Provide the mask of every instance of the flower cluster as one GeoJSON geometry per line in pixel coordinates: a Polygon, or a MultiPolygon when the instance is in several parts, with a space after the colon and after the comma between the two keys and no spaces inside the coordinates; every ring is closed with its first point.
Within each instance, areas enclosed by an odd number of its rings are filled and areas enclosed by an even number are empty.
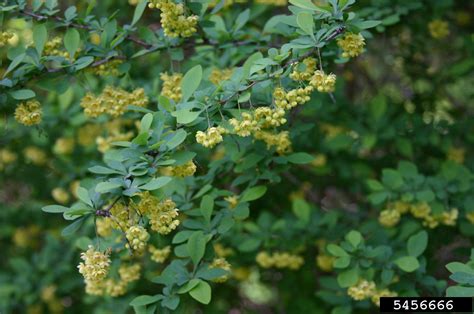
{"type": "MultiPolygon", "coordinates": [[[[230,273],[231,271],[231,264],[224,258],[215,258],[210,265],[209,268],[219,268],[224,270],[230,273]]],[[[222,283],[228,280],[229,276],[229,274],[225,274],[225,275],[220,276],[212,280],[213,281],[218,283],[222,283]]]]}
{"type": "Polygon", "coordinates": [[[90,146],[96,143],[96,139],[102,132],[102,126],[99,124],[95,124],[89,123],[82,126],[78,129],[77,136],[77,140],[79,144],[80,145],[86,147],[90,146]]]}
{"type": "Polygon", "coordinates": [[[266,268],[276,267],[277,268],[287,268],[292,270],[296,270],[300,268],[304,264],[304,260],[301,256],[288,253],[289,252],[275,252],[271,254],[264,252],[259,252],[256,257],[256,261],[261,267],[266,268]]]}
{"type": "Polygon", "coordinates": [[[23,103],[19,104],[15,110],[15,119],[20,123],[24,125],[29,126],[35,125],[40,123],[42,119],[42,112],[40,103],[36,100],[30,100],[23,103]]]}
{"type": "Polygon", "coordinates": [[[117,297],[123,295],[127,292],[127,287],[130,282],[136,281],[140,278],[141,266],[138,264],[132,264],[128,266],[121,265],[118,271],[119,275],[119,279],[108,278],[104,278],[100,280],[88,283],[86,281],[86,293],[88,294],[100,296],[107,295],[113,297],[117,297]]]}
{"type": "Polygon", "coordinates": [[[0,149],[0,170],[4,169],[7,165],[12,163],[16,161],[17,159],[17,154],[7,149],[0,149]]]}
{"type": "Polygon", "coordinates": [[[176,207],[176,204],[170,199],[166,199],[160,202],[158,198],[155,197],[148,192],[144,192],[140,194],[140,201],[137,206],[142,215],[146,215],[149,217],[152,230],[164,235],[168,234],[175,229],[176,229],[179,224],[179,220],[175,219],[179,216],[179,211],[176,207]]]}
{"type": "Polygon", "coordinates": [[[243,112],[241,115],[241,119],[240,121],[234,118],[230,119],[229,122],[232,126],[235,133],[240,136],[244,137],[249,136],[256,130],[258,130],[258,121],[255,120],[253,115],[247,112],[243,112]]]}
{"type": "Polygon", "coordinates": [[[14,34],[10,32],[0,32],[0,47],[7,45],[8,41],[13,38],[14,34]]]}
{"type": "Polygon", "coordinates": [[[81,262],[78,266],[79,271],[83,276],[85,280],[86,286],[86,291],[91,290],[95,290],[94,288],[101,283],[103,279],[107,276],[109,269],[111,261],[107,252],[105,253],[95,250],[91,245],[86,252],[81,253],[81,259],[85,262],[81,262]]]}
{"type": "Polygon", "coordinates": [[[205,147],[211,148],[223,141],[223,139],[222,135],[226,133],[226,131],[223,127],[217,126],[219,127],[211,127],[206,130],[206,132],[200,131],[199,130],[196,134],[196,140],[197,142],[205,147]]]}
{"type": "Polygon", "coordinates": [[[385,288],[383,289],[377,289],[376,284],[372,281],[360,280],[357,284],[348,288],[347,292],[349,296],[353,299],[357,301],[361,301],[370,298],[375,305],[380,306],[380,297],[393,297],[397,296],[397,293],[389,290],[385,288]]]}
{"type": "Polygon", "coordinates": [[[54,188],[51,192],[51,194],[54,200],[61,204],[65,204],[69,202],[70,196],[68,192],[63,188],[57,187],[58,188],[54,188]]]}
{"type": "Polygon", "coordinates": [[[285,112],[282,108],[272,109],[269,107],[260,107],[255,110],[254,115],[255,119],[260,125],[263,128],[268,128],[281,126],[287,122],[287,120],[285,117],[285,112]]]}
{"type": "Polygon", "coordinates": [[[165,72],[160,74],[160,78],[163,82],[162,90],[161,91],[161,95],[173,100],[173,101],[178,102],[181,100],[182,94],[181,87],[181,83],[183,76],[181,73],[174,73],[171,75],[165,72]]]}
{"type": "Polygon", "coordinates": [[[88,93],[82,98],[80,106],[84,108],[84,112],[86,116],[94,118],[104,113],[106,113],[114,117],[117,117],[124,114],[128,105],[132,105],[142,107],[146,107],[149,101],[143,88],[138,88],[130,93],[122,89],[110,86],[106,86],[100,95],[96,96],[91,93],[88,93]]]}
{"type": "Polygon", "coordinates": [[[196,27],[198,19],[197,15],[185,16],[185,8],[183,4],[176,4],[170,0],[151,0],[148,6],[153,9],[155,8],[161,10],[161,25],[164,31],[164,34],[169,37],[189,37],[197,31],[196,27]]]}
{"type": "Polygon", "coordinates": [[[171,247],[169,246],[163,247],[165,248],[159,249],[157,248],[152,245],[149,246],[149,251],[151,255],[150,257],[152,261],[153,261],[157,263],[164,263],[166,259],[167,259],[171,252],[171,247]]]}
{"type": "Polygon", "coordinates": [[[43,54],[47,56],[60,56],[66,58],[68,58],[69,54],[64,50],[60,49],[63,41],[61,37],[57,36],[52,39],[46,42],[43,50],[43,54]]]}
{"type": "Polygon", "coordinates": [[[275,105],[280,108],[287,110],[303,104],[310,100],[310,95],[314,88],[314,87],[310,85],[303,88],[296,88],[286,92],[283,88],[279,87],[275,88],[273,95],[274,97],[275,105]]]}
{"type": "Polygon", "coordinates": [[[379,220],[380,224],[386,227],[392,227],[398,224],[402,215],[409,212],[412,216],[423,220],[423,225],[433,229],[441,224],[448,226],[455,226],[459,213],[458,209],[454,208],[448,211],[444,211],[440,213],[433,214],[431,208],[427,202],[421,202],[412,204],[400,201],[387,204],[387,209],[382,211],[379,216],[379,220]]]}
{"type": "Polygon", "coordinates": [[[232,68],[220,69],[214,68],[211,72],[209,77],[209,81],[210,81],[215,85],[219,85],[224,81],[229,80],[233,73],[233,69],[232,68]]]}
{"type": "Polygon", "coordinates": [[[297,63],[294,68],[291,74],[290,73],[290,78],[296,81],[309,81],[313,75],[316,70],[317,62],[316,58],[308,57],[304,59],[302,63],[297,63]]]}
{"type": "Polygon", "coordinates": [[[89,73],[100,76],[117,76],[120,74],[119,67],[123,62],[123,60],[118,59],[114,59],[112,60],[108,60],[107,62],[99,64],[100,65],[88,67],[86,71],[89,73]]]}
{"type": "Polygon", "coordinates": [[[45,152],[39,148],[33,146],[29,146],[25,148],[23,152],[26,160],[27,160],[38,166],[44,165],[47,161],[48,160],[47,156],[45,152]]]}
{"type": "Polygon", "coordinates": [[[267,131],[257,131],[254,135],[255,139],[260,140],[266,143],[268,148],[275,147],[278,154],[285,154],[291,151],[291,146],[292,144],[289,135],[289,131],[283,131],[278,133],[274,133],[267,131]]]}
{"type": "Polygon", "coordinates": [[[126,245],[126,247],[133,250],[135,254],[141,255],[145,250],[148,241],[150,236],[149,234],[144,227],[135,225],[137,226],[132,226],[128,228],[125,235],[128,242],[126,245]]]}
{"type": "Polygon", "coordinates": [[[159,233],[164,235],[168,234],[172,231],[177,228],[180,222],[176,218],[178,217],[179,213],[175,203],[171,199],[167,199],[159,203],[157,207],[151,209],[149,214],[151,226],[151,229],[159,233]]]}
{"type": "Polygon", "coordinates": [[[345,58],[356,57],[362,53],[365,45],[365,41],[363,36],[359,33],[360,34],[351,33],[347,33],[342,37],[337,40],[338,47],[339,46],[343,51],[342,56],[345,58]]]}
{"type": "Polygon", "coordinates": [[[326,74],[322,71],[320,70],[316,70],[311,80],[310,84],[320,92],[325,92],[329,93],[334,91],[335,89],[336,79],[336,75],[332,74],[326,74]]]}
{"type": "Polygon", "coordinates": [[[437,19],[432,21],[428,24],[428,28],[431,36],[436,39],[442,39],[448,36],[450,32],[449,31],[449,27],[447,22],[442,20],[437,19]]]}
{"type": "Polygon", "coordinates": [[[327,272],[331,272],[333,269],[333,264],[335,260],[336,259],[332,256],[322,253],[321,253],[316,256],[316,261],[317,265],[322,271],[327,272]]]}
{"type": "Polygon", "coordinates": [[[348,288],[347,292],[349,296],[353,299],[357,301],[360,301],[369,298],[375,294],[377,290],[376,291],[376,286],[375,282],[371,281],[370,282],[366,280],[360,280],[357,284],[348,288]]]}
{"type": "Polygon", "coordinates": [[[197,168],[193,161],[191,160],[182,165],[178,166],[169,167],[170,173],[172,176],[179,177],[184,177],[191,176],[195,173],[197,168]]]}
{"type": "Polygon", "coordinates": [[[75,145],[75,141],[74,138],[70,138],[62,137],[57,139],[54,145],[53,149],[54,153],[58,154],[59,155],[67,155],[72,153],[74,149],[75,145]]]}

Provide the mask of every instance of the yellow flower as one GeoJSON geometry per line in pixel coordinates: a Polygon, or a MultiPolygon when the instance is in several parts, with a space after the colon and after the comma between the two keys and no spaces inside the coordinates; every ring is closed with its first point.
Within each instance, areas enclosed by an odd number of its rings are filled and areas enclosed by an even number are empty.
{"type": "MultiPolygon", "coordinates": [[[[215,258],[210,265],[209,268],[219,268],[224,270],[230,273],[231,271],[231,264],[224,258],[215,258]]],[[[227,275],[223,275],[212,280],[214,282],[221,283],[227,281],[229,277],[229,274],[225,274],[227,275]]]]}
{"type": "Polygon", "coordinates": [[[303,60],[302,65],[298,63],[295,64],[292,73],[290,74],[290,78],[296,81],[309,81],[316,70],[317,62],[316,58],[308,57],[303,60]]]}
{"type": "Polygon", "coordinates": [[[380,212],[379,219],[379,223],[384,226],[387,227],[392,227],[398,224],[400,220],[401,214],[400,216],[400,212],[394,209],[387,209],[380,212]]]}
{"type": "Polygon", "coordinates": [[[472,212],[468,212],[466,215],[467,220],[472,224],[474,224],[474,211],[470,211],[472,212]]]}
{"type": "Polygon", "coordinates": [[[6,31],[4,32],[0,32],[0,47],[2,47],[8,44],[10,40],[14,37],[14,33],[13,33],[6,31]]]}
{"type": "Polygon", "coordinates": [[[338,47],[339,46],[343,51],[342,56],[345,58],[355,57],[361,54],[363,51],[365,45],[365,41],[362,35],[361,34],[347,33],[342,37],[337,40],[338,47]]]}
{"type": "Polygon", "coordinates": [[[223,199],[228,202],[231,209],[235,208],[238,204],[238,197],[234,195],[230,196],[228,196],[223,199]]]}
{"type": "Polygon", "coordinates": [[[204,146],[205,147],[211,148],[223,141],[223,139],[222,135],[226,133],[225,129],[219,126],[220,127],[212,127],[206,130],[206,132],[198,131],[196,134],[196,142],[204,146]]]}
{"type": "Polygon", "coordinates": [[[126,247],[132,249],[136,254],[141,255],[145,250],[148,241],[150,236],[146,230],[146,229],[141,226],[132,226],[127,229],[127,230],[125,234],[127,241],[126,247]]]}
{"type": "Polygon", "coordinates": [[[431,207],[426,202],[422,202],[420,203],[419,203],[411,205],[410,210],[413,216],[417,218],[423,218],[428,216],[431,212],[431,207]]]}
{"type": "Polygon", "coordinates": [[[181,177],[193,176],[196,170],[196,166],[192,160],[191,160],[186,163],[182,165],[178,166],[169,167],[171,171],[171,176],[181,177]]]}
{"type": "Polygon", "coordinates": [[[329,93],[334,91],[335,89],[336,79],[336,75],[331,73],[330,74],[326,74],[322,71],[321,70],[317,70],[311,79],[310,83],[314,88],[320,92],[325,92],[329,93]]]}
{"type": "Polygon", "coordinates": [[[171,252],[171,247],[169,246],[163,247],[165,248],[159,249],[150,244],[149,251],[151,254],[151,260],[152,260],[157,263],[164,263],[166,259],[167,259],[171,252]]]}
{"type": "Polygon", "coordinates": [[[40,103],[36,100],[29,100],[29,101],[22,103],[18,105],[15,111],[15,119],[20,123],[29,126],[35,125],[40,123],[42,119],[42,112],[40,103]]]}
{"type": "Polygon", "coordinates": [[[282,154],[286,154],[292,150],[291,144],[292,145],[289,135],[289,131],[284,131],[275,134],[267,131],[257,131],[254,135],[255,139],[261,140],[266,143],[268,148],[275,147],[277,153],[282,154]]]}
{"type": "Polygon", "coordinates": [[[333,269],[333,263],[335,259],[333,256],[331,256],[324,254],[318,254],[316,258],[316,262],[318,266],[322,271],[327,272],[331,272],[333,269]]]}
{"type": "Polygon", "coordinates": [[[448,36],[450,32],[449,31],[449,27],[447,22],[442,20],[437,19],[432,21],[428,24],[428,28],[431,36],[436,39],[442,39],[448,36]]]}
{"type": "Polygon", "coordinates": [[[57,139],[54,145],[53,150],[56,154],[63,155],[71,154],[73,151],[75,146],[75,142],[73,138],[67,138],[63,137],[57,139]]]}
{"type": "Polygon", "coordinates": [[[82,274],[86,281],[94,282],[99,281],[105,278],[109,270],[110,262],[109,254],[97,251],[90,245],[86,252],[81,253],[81,259],[85,262],[81,262],[78,266],[79,272],[82,274]]]}
{"type": "Polygon", "coordinates": [[[181,73],[174,73],[171,75],[165,72],[160,74],[160,78],[163,82],[162,90],[161,91],[161,95],[173,100],[173,101],[178,102],[181,100],[182,94],[181,87],[181,83],[183,76],[181,73]]]}
{"type": "Polygon", "coordinates": [[[447,155],[447,159],[455,162],[461,164],[463,164],[465,159],[465,149],[463,148],[457,148],[451,147],[448,151],[447,155]]]}
{"type": "Polygon", "coordinates": [[[147,107],[149,100],[143,88],[138,88],[129,93],[122,89],[110,86],[106,86],[99,96],[95,96],[91,93],[87,93],[82,99],[80,104],[84,109],[84,114],[89,117],[95,118],[104,113],[111,115],[113,117],[117,117],[123,115],[129,105],[141,107],[147,107]]]}
{"type": "Polygon", "coordinates": [[[54,188],[51,193],[54,200],[59,203],[61,204],[65,204],[69,202],[70,198],[70,196],[68,192],[64,189],[59,187],[55,188],[54,188]]]}
{"type": "Polygon", "coordinates": [[[29,146],[25,148],[24,153],[25,158],[33,163],[33,164],[38,165],[44,165],[47,161],[47,157],[46,153],[42,150],[36,147],[32,146],[29,146]]]}
{"type": "Polygon", "coordinates": [[[275,252],[271,255],[266,252],[259,252],[256,257],[256,261],[261,267],[266,268],[276,267],[277,268],[287,268],[292,270],[296,270],[300,268],[304,264],[304,260],[301,256],[288,253],[289,252],[275,252]]]}
{"type": "Polygon", "coordinates": [[[120,278],[123,282],[128,283],[133,281],[137,281],[140,277],[141,267],[139,264],[133,264],[128,266],[124,265],[121,265],[118,271],[119,273],[120,278]]]}
{"type": "Polygon", "coordinates": [[[349,287],[347,292],[349,296],[353,299],[357,301],[359,301],[372,297],[376,292],[376,286],[374,282],[370,282],[366,280],[360,280],[356,285],[349,287]]]}
{"type": "Polygon", "coordinates": [[[232,125],[234,133],[242,137],[246,137],[251,135],[251,133],[258,129],[258,123],[257,121],[253,119],[253,117],[250,113],[244,112],[241,115],[241,119],[240,121],[234,118],[230,119],[229,122],[232,125]]]}
{"type": "Polygon", "coordinates": [[[220,85],[222,82],[230,79],[232,75],[233,71],[233,69],[231,68],[225,69],[219,70],[221,69],[214,68],[210,74],[209,79],[214,85],[220,85]]]}
{"type": "Polygon", "coordinates": [[[457,208],[453,208],[448,212],[444,211],[441,215],[440,220],[441,223],[448,226],[454,226],[456,225],[456,221],[459,215],[459,211],[457,208]]]}
{"type": "Polygon", "coordinates": [[[185,8],[183,4],[176,4],[170,0],[152,0],[148,4],[149,8],[155,9],[154,8],[161,10],[161,14],[160,15],[161,19],[160,23],[164,31],[164,34],[169,37],[189,37],[198,30],[196,28],[198,18],[196,15],[186,16],[184,15],[185,8]]]}

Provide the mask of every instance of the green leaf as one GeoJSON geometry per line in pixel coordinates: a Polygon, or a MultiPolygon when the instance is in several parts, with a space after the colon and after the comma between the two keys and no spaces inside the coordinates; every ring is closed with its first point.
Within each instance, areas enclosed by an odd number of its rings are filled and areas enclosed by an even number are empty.
{"type": "Polygon", "coordinates": [[[62,236],[68,236],[74,233],[81,227],[85,220],[85,217],[82,217],[77,220],[63,229],[61,233],[62,236]]]}
{"type": "Polygon", "coordinates": [[[205,195],[202,199],[200,205],[200,210],[203,216],[207,222],[210,222],[210,218],[211,218],[214,206],[214,199],[213,197],[209,195],[205,195]]]}
{"type": "Polygon", "coordinates": [[[457,272],[453,274],[449,277],[449,278],[456,282],[461,284],[464,285],[474,286],[474,275],[469,273],[463,272],[457,272]]]}
{"type": "Polygon", "coordinates": [[[304,12],[299,12],[297,16],[297,23],[298,25],[303,31],[305,33],[313,38],[314,38],[314,21],[313,16],[311,13],[303,11],[304,12]]]}
{"type": "Polygon", "coordinates": [[[421,255],[425,250],[427,246],[428,242],[428,234],[427,232],[423,230],[412,236],[408,239],[407,246],[407,250],[409,255],[412,256],[417,257],[421,255]]]}
{"type": "Polygon", "coordinates": [[[104,193],[117,188],[122,187],[122,184],[113,182],[102,182],[96,185],[95,191],[99,193],[104,193]]]}
{"type": "Polygon", "coordinates": [[[189,238],[186,247],[189,255],[195,266],[196,265],[197,265],[204,255],[206,246],[206,240],[204,235],[202,231],[195,231],[189,238]]]}
{"type": "Polygon", "coordinates": [[[459,272],[464,272],[474,274],[474,268],[472,268],[465,264],[458,262],[450,262],[452,263],[448,263],[445,267],[452,273],[459,272]]]}
{"type": "Polygon", "coordinates": [[[116,170],[101,166],[95,166],[88,168],[88,171],[92,172],[90,173],[103,174],[119,174],[120,172],[116,170]]]}
{"type": "Polygon", "coordinates": [[[333,262],[333,266],[336,268],[340,268],[341,269],[345,268],[349,266],[351,261],[351,257],[349,256],[343,256],[338,258],[333,262]]]}
{"type": "Polygon", "coordinates": [[[212,291],[210,286],[207,282],[200,280],[200,282],[193,289],[189,291],[190,296],[196,300],[197,301],[203,304],[209,304],[211,300],[212,291]]]}
{"type": "Polygon", "coordinates": [[[140,19],[141,18],[146,7],[148,2],[147,0],[141,0],[138,4],[135,9],[131,26],[134,26],[140,19]]]}
{"type": "Polygon", "coordinates": [[[192,122],[197,119],[201,112],[199,111],[191,111],[188,109],[183,109],[172,112],[171,115],[177,118],[177,123],[182,124],[187,124],[192,122]]]}
{"type": "Polygon", "coordinates": [[[46,42],[47,40],[47,30],[44,24],[36,24],[33,28],[33,39],[35,44],[36,52],[37,50],[39,56],[41,56],[46,42]]]}
{"type": "Polygon", "coordinates": [[[377,26],[382,23],[380,22],[382,21],[374,20],[370,20],[366,21],[361,21],[353,24],[361,30],[372,28],[377,26]]]}
{"type": "Polygon", "coordinates": [[[401,269],[406,272],[412,272],[416,270],[420,267],[420,265],[416,257],[410,256],[403,256],[405,257],[401,257],[394,261],[395,264],[401,269]]]}
{"type": "Polygon", "coordinates": [[[449,297],[474,297],[474,287],[450,286],[446,291],[446,296],[449,297]]]}
{"type": "Polygon", "coordinates": [[[298,219],[305,223],[308,223],[310,219],[311,212],[311,208],[307,202],[303,199],[301,198],[297,198],[293,200],[292,204],[292,208],[293,212],[298,219]]]}
{"type": "Polygon", "coordinates": [[[337,245],[333,244],[328,244],[326,250],[332,255],[338,257],[343,257],[348,256],[348,253],[341,247],[337,245]]]}
{"type": "Polygon", "coordinates": [[[150,113],[148,113],[144,115],[141,120],[140,129],[141,132],[148,132],[150,128],[153,121],[153,115],[150,113]]]}
{"type": "Polygon", "coordinates": [[[178,129],[174,134],[174,136],[169,140],[168,140],[166,144],[168,149],[171,150],[175,148],[181,144],[186,138],[187,136],[187,132],[183,129],[178,129]]]}
{"type": "Polygon", "coordinates": [[[179,294],[187,293],[199,284],[201,280],[197,279],[198,278],[193,278],[181,287],[180,288],[178,291],[179,294]]]}
{"type": "Polygon", "coordinates": [[[337,276],[337,281],[341,288],[346,288],[354,285],[358,282],[359,278],[359,270],[358,268],[355,268],[344,271],[337,276]]]}
{"type": "Polygon", "coordinates": [[[241,12],[238,16],[235,22],[234,28],[234,32],[237,31],[243,27],[248,21],[250,17],[250,11],[247,7],[247,9],[241,12]]]}
{"type": "Polygon", "coordinates": [[[68,208],[63,206],[57,205],[47,205],[49,206],[44,206],[42,209],[42,211],[49,213],[61,213],[66,211],[70,209],[68,208]]]}
{"type": "Polygon", "coordinates": [[[36,96],[35,92],[29,89],[20,89],[22,90],[18,90],[10,92],[11,97],[12,97],[17,100],[24,100],[32,98],[36,96]]]}
{"type": "Polygon", "coordinates": [[[382,174],[382,182],[389,187],[393,189],[397,189],[403,186],[404,182],[403,178],[400,173],[395,170],[391,169],[383,169],[382,174]]]}
{"type": "Polygon", "coordinates": [[[265,186],[256,186],[249,189],[244,192],[240,199],[241,202],[246,202],[255,200],[261,197],[266,193],[267,189],[267,187],[265,186]]]}
{"type": "Polygon", "coordinates": [[[202,79],[202,69],[201,65],[196,65],[187,72],[184,76],[181,83],[182,97],[182,101],[187,101],[198,87],[202,79]]]}
{"type": "Polygon", "coordinates": [[[71,59],[73,59],[75,54],[79,48],[80,44],[80,35],[78,31],[74,28],[69,28],[64,36],[64,45],[69,54],[71,59]]]}
{"type": "Polygon", "coordinates": [[[164,186],[169,183],[172,179],[173,178],[167,177],[160,177],[158,178],[152,179],[151,181],[141,186],[140,185],[140,189],[145,190],[156,190],[164,186]]]}
{"type": "Polygon", "coordinates": [[[355,230],[351,230],[345,237],[345,239],[355,248],[357,248],[362,242],[363,238],[360,232],[355,230]]]}
{"type": "Polygon", "coordinates": [[[89,196],[88,190],[82,187],[80,185],[77,190],[77,196],[81,201],[90,206],[93,207],[93,204],[89,196]]]}
{"type": "Polygon", "coordinates": [[[4,77],[6,77],[8,73],[9,73],[13,70],[25,59],[26,55],[25,53],[21,53],[13,59],[11,63],[9,65],[3,76],[4,77]]]}
{"type": "Polygon", "coordinates": [[[310,10],[314,11],[323,12],[328,12],[318,7],[309,0],[290,0],[289,2],[294,5],[301,8],[310,10]]]}
{"type": "Polygon", "coordinates": [[[164,297],[161,295],[157,295],[153,296],[147,295],[142,295],[137,297],[136,297],[128,304],[131,306],[141,306],[151,304],[156,302],[162,299],[164,297]]]}
{"type": "Polygon", "coordinates": [[[301,152],[297,153],[294,153],[286,157],[288,161],[294,164],[306,164],[312,162],[315,158],[315,157],[307,153],[301,152]]]}

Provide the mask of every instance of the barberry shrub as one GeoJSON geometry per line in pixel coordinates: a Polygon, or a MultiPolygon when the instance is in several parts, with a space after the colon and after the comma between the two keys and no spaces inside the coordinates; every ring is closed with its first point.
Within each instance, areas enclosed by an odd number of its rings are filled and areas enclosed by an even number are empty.
{"type": "Polygon", "coordinates": [[[0,156],[2,247],[0,278],[0,312],[51,313],[165,313],[210,312],[364,313],[377,311],[382,296],[474,296],[472,241],[474,230],[473,120],[472,89],[473,80],[472,3],[446,1],[292,0],[288,1],[204,0],[189,1],[157,0],[103,1],[3,0],[0,4],[0,112],[0,156]]]}

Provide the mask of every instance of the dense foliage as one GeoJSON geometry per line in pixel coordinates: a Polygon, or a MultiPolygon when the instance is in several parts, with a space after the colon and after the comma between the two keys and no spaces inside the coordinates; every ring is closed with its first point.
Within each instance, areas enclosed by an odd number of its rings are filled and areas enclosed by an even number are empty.
{"type": "Polygon", "coordinates": [[[195,1],[149,0],[111,1],[1,0],[0,5],[0,179],[1,227],[0,292],[0,313],[195,313],[199,308],[206,313],[308,313],[364,313],[377,311],[380,296],[474,296],[474,252],[471,240],[474,235],[473,85],[474,81],[473,3],[448,0],[318,0],[195,1]]]}

